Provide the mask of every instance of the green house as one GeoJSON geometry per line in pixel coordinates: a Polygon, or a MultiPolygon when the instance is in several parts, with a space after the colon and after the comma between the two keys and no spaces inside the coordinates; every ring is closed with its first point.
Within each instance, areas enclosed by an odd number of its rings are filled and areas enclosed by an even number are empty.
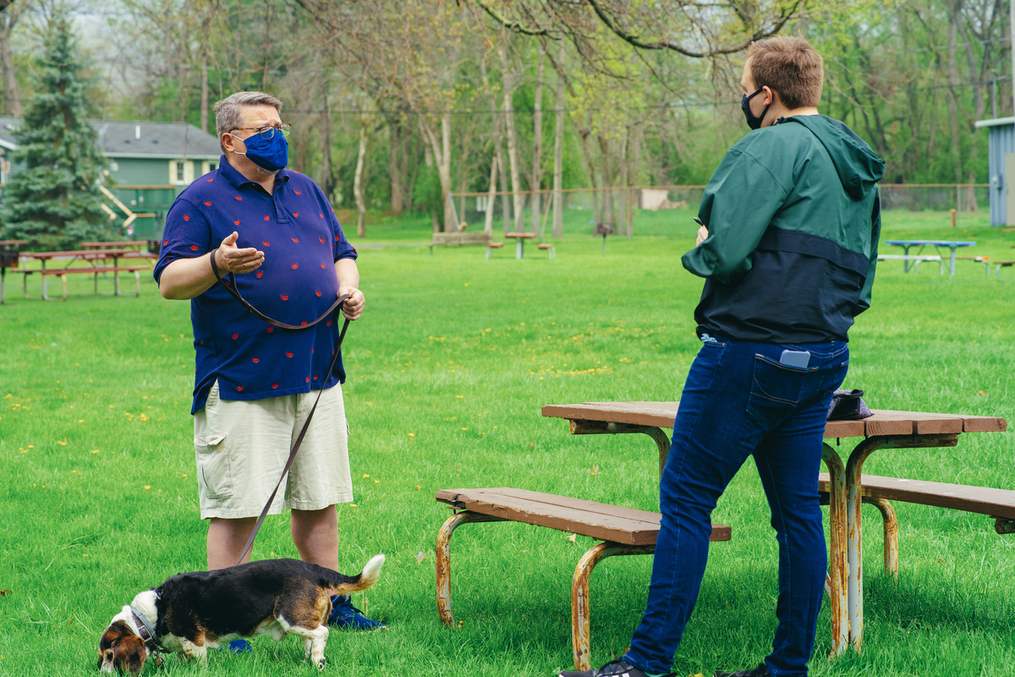
{"type": "MultiPolygon", "coordinates": [[[[186,123],[98,120],[89,120],[90,124],[96,129],[100,146],[109,163],[107,174],[110,180],[106,186],[123,207],[108,199],[107,205],[113,214],[109,219],[123,223],[130,220],[121,233],[124,237],[139,240],[156,239],[160,236],[166,212],[179,192],[197,178],[218,168],[221,154],[218,138],[186,123]],[[123,208],[136,215],[132,220],[123,208]]],[[[17,118],[0,116],[0,184],[5,184],[20,168],[9,160],[18,147],[13,134],[20,122],[17,118]]]]}

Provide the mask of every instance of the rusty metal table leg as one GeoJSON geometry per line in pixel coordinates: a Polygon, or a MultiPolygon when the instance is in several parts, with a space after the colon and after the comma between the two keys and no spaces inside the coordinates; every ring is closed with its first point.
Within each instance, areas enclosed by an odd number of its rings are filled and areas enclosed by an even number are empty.
{"type": "Polygon", "coordinates": [[[590,654],[590,619],[589,596],[589,578],[594,567],[602,560],[609,556],[622,555],[653,554],[655,549],[655,545],[635,546],[623,545],[615,543],[605,542],[596,545],[585,553],[576,567],[572,585],[572,638],[575,669],[579,671],[591,669],[590,654]]]}
{"type": "Polygon", "coordinates": [[[450,599],[450,554],[449,543],[451,535],[458,526],[467,523],[505,521],[500,518],[467,511],[463,511],[455,514],[446,520],[439,531],[436,543],[436,598],[439,616],[442,622],[450,628],[453,624],[450,599]]]}
{"type": "Polygon", "coordinates": [[[867,438],[856,446],[847,460],[845,478],[847,502],[848,556],[849,560],[848,591],[850,640],[854,648],[859,651],[863,636],[863,585],[861,528],[862,518],[862,466],[867,457],[879,448],[893,448],[949,447],[957,444],[958,433],[942,433],[938,434],[918,434],[907,436],[879,436],[867,438]]]}
{"type": "Polygon", "coordinates": [[[830,480],[829,505],[829,572],[828,576],[831,619],[832,656],[843,654],[849,643],[848,590],[848,567],[845,468],[837,452],[827,444],[823,444],[822,457],[829,471],[830,480]]]}
{"type": "Polygon", "coordinates": [[[884,535],[884,569],[895,577],[898,577],[898,523],[894,509],[888,500],[877,498],[879,499],[863,499],[869,503],[875,505],[881,513],[883,519],[884,535]]]}

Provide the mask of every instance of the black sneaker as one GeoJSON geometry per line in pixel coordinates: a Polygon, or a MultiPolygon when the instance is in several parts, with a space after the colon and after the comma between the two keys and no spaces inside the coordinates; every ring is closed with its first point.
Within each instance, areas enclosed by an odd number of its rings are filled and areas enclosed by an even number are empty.
{"type": "Polygon", "coordinates": [[[758,667],[753,669],[733,672],[717,671],[714,673],[714,677],[769,677],[770,674],[765,663],[761,663],[758,667]]]}
{"type": "Polygon", "coordinates": [[[563,671],[559,673],[558,677],[646,677],[646,674],[641,670],[631,665],[622,659],[616,659],[609,662],[598,669],[585,671],[563,671]]]}

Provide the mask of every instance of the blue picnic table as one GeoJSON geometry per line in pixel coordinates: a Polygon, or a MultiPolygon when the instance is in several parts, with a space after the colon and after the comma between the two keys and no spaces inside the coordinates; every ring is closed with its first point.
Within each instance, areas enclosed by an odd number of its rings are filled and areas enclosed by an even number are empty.
{"type": "MultiPolygon", "coordinates": [[[[956,252],[959,247],[968,247],[977,245],[975,241],[920,240],[886,240],[884,244],[903,247],[905,256],[909,256],[909,249],[912,247],[919,247],[915,255],[919,255],[925,246],[933,246],[940,255],[943,247],[950,249],[950,273],[953,277],[955,273],[956,252]]],[[[904,271],[908,273],[908,261],[904,260],[904,271]]]]}

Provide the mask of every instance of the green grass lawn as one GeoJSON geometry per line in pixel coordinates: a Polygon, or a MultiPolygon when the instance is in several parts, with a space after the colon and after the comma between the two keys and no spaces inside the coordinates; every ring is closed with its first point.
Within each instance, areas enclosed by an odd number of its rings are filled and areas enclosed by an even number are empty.
{"type": "MultiPolygon", "coordinates": [[[[506,523],[466,525],[452,538],[452,603],[459,629],[441,626],[434,601],[434,540],[449,511],[432,499],[439,488],[513,486],[656,510],[657,468],[655,445],[645,436],[571,437],[565,421],[540,417],[543,404],[604,400],[674,400],[698,347],[692,316],[702,283],[681,268],[678,257],[694,243],[691,211],[639,214],[633,240],[611,237],[606,247],[577,219],[558,243],[555,261],[534,250],[519,262],[507,246],[485,261],[483,248],[362,247],[359,261],[368,310],[349,330],[345,350],[355,504],[340,506],[341,569],[353,574],[378,551],[389,557],[378,585],[353,602],[390,626],[372,634],[334,632],[327,645],[328,675],[549,675],[571,665],[569,583],[577,560],[593,542],[551,530],[506,523]]],[[[89,279],[70,279],[68,302],[43,303],[32,279],[33,299],[21,299],[19,276],[8,276],[8,306],[0,307],[0,498],[0,675],[86,674],[94,670],[98,637],[111,617],[138,592],[182,571],[204,568],[206,525],[199,521],[189,405],[194,369],[188,304],[163,300],[149,278],[139,298],[93,296],[89,279]]],[[[997,536],[986,517],[898,503],[901,554],[898,581],[881,571],[881,523],[873,509],[865,522],[866,649],[831,660],[827,601],[810,670],[815,675],[1009,675],[1015,662],[1015,539],[997,536]]],[[[983,265],[962,261],[954,278],[929,266],[906,276],[899,261],[880,266],[872,306],[851,331],[852,365],[844,387],[862,388],[871,407],[1005,416],[1015,421],[1015,270],[986,278],[983,265]]],[[[714,544],[700,599],[673,668],[679,676],[753,666],[768,652],[774,627],[777,551],[762,490],[753,467],[745,467],[720,502],[713,520],[733,527],[733,541],[714,544]]],[[[870,473],[1015,488],[1015,455],[1010,434],[968,434],[952,449],[883,450],[864,466],[870,473]]],[[[592,651],[596,666],[624,650],[644,608],[651,558],[607,559],[592,576],[592,651]]],[[[947,214],[900,214],[886,213],[884,238],[976,239],[975,254],[1013,259],[1014,234],[985,226],[981,215],[963,215],[963,228],[949,229],[947,214]]],[[[171,661],[144,674],[316,675],[293,638],[278,644],[260,637],[251,656],[211,655],[207,669],[171,661]]],[[[429,241],[428,219],[378,220],[356,244],[429,241]]],[[[254,559],[295,555],[285,518],[268,519],[254,547],[254,559]]],[[[842,440],[844,454],[858,440],[842,440]]]]}

